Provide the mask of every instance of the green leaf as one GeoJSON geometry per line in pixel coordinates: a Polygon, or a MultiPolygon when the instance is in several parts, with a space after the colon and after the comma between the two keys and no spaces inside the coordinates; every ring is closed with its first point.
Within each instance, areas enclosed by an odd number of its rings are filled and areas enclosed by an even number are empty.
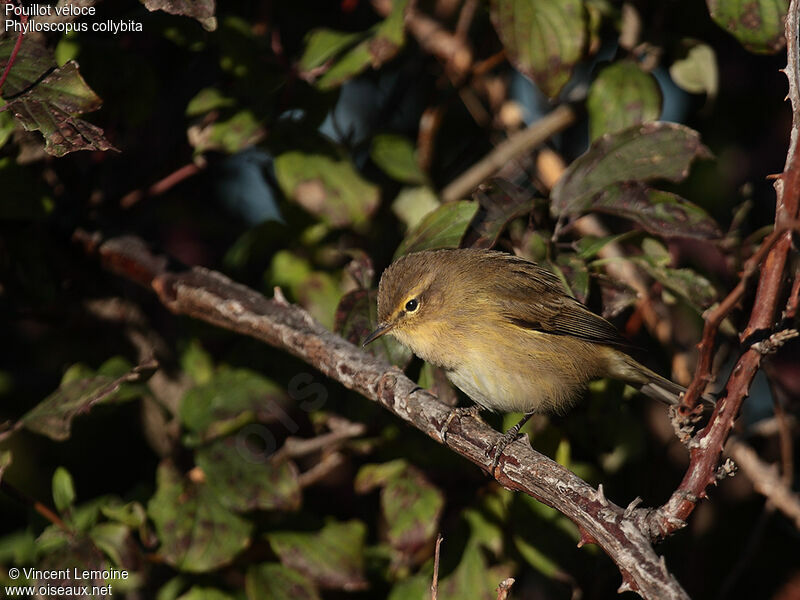
{"type": "MultiPolygon", "coordinates": [[[[377,326],[377,290],[356,290],[346,294],[341,300],[336,311],[334,330],[354,345],[360,346],[366,338],[377,326]]],[[[373,355],[386,360],[402,369],[411,361],[412,355],[411,351],[390,336],[382,336],[363,349],[373,355]]]]}
{"type": "Polygon", "coordinates": [[[473,201],[456,201],[444,204],[439,208],[426,216],[415,228],[408,233],[395,252],[394,259],[406,254],[423,250],[432,249],[458,247],[468,227],[478,210],[479,204],[473,201]]]}
{"type": "MultiPolygon", "coordinates": [[[[6,105],[9,112],[26,131],[40,131],[46,142],[45,151],[58,157],[77,150],[108,150],[114,148],[103,135],[102,129],[76,116],[99,109],[102,101],[82,78],[74,61],[69,61],[62,67],[57,67],[51,53],[29,38],[25,38],[2,92],[13,97],[6,105]]],[[[8,37],[0,42],[0,70],[4,69],[17,38],[8,37]]]]}
{"type": "MultiPolygon", "coordinates": [[[[330,54],[338,54],[329,67],[316,82],[316,86],[322,90],[332,89],[351,79],[369,67],[376,69],[391,59],[397,54],[404,43],[404,20],[405,10],[408,0],[393,0],[391,12],[385,19],[372,27],[362,41],[349,49],[345,49],[348,44],[342,39],[345,34],[329,31],[327,37],[334,47],[330,49],[330,54]],[[340,53],[333,50],[344,50],[340,53]]],[[[320,57],[326,54],[318,47],[314,47],[315,57],[320,57]]]]}
{"type": "Polygon", "coordinates": [[[633,232],[626,232],[624,233],[600,238],[592,236],[585,236],[579,239],[575,244],[578,257],[584,260],[588,260],[594,258],[607,244],[618,242],[631,236],[633,232]]]}
{"type": "Polygon", "coordinates": [[[214,365],[210,354],[205,350],[197,339],[192,339],[187,347],[181,354],[180,359],[181,369],[197,384],[206,384],[214,377],[214,365]]]}
{"type": "Polygon", "coordinates": [[[380,134],[373,138],[370,152],[370,156],[373,162],[392,178],[405,183],[418,184],[425,184],[427,177],[419,167],[416,157],[415,148],[409,139],[402,135],[388,134],[380,134]]]}
{"type": "Polygon", "coordinates": [[[680,296],[700,314],[713,303],[717,295],[716,290],[709,280],[693,270],[686,268],[676,269],[655,265],[646,257],[634,257],[634,261],[645,269],[649,275],[668,289],[680,296]]]}
{"type": "Polygon", "coordinates": [[[187,443],[195,445],[231,434],[246,424],[256,422],[267,423],[275,421],[285,410],[281,407],[289,401],[283,388],[257,373],[246,369],[222,369],[208,383],[200,385],[187,391],[182,400],[180,408],[180,417],[182,424],[194,435],[188,436],[187,443]]]}
{"type": "Polygon", "coordinates": [[[63,467],[58,467],[55,471],[52,480],[52,490],[54,503],[57,510],[62,513],[71,508],[74,503],[76,497],[73,480],[69,472],[63,467]]]}
{"type": "MultiPolygon", "coordinates": [[[[16,128],[16,123],[8,111],[0,112],[0,150],[5,145],[16,128]]],[[[4,185],[2,189],[6,189],[4,185]]]]}
{"type": "Polygon", "coordinates": [[[638,182],[626,182],[610,186],[593,199],[590,210],[620,216],[634,221],[647,231],[664,238],[685,237],[701,239],[719,238],[722,234],[717,224],[703,209],[675,194],[650,188],[638,182]]]}
{"type": "Polygon", "coordinates": [[[334,227],[363,224],[377,208],[379,200],[379,188],[363,179],[355,170],[350,163],[344,160],[336,160],[324,155],[306,154],[294,151],[279,155],[275,160],[274,166],[277,179],[284,193],[313,215],[320,217],[334,227]]]}
{"type": "Polygon", "coordinates": [[[784,30],[784,24],[788,10],[789,0],[737,0],[733,1],[711,0],[706,0],[712,19],[720,26],[732,35],[750,52],[764,54],[776,53],[785,46],[784,30]]]}
{"type": "Polygon", "coordinates": [[[591,139],[595,140],[604,134],[616,132],[644,122],[657,120],[661,112],[661,94],[656,80],[650,73],[646,73],[633,62],[624,60],[612,64],[601,71],[590,87],[587,99],[591,139]]]}
{"type": "Polygon", "coordinates": [[[311,30],[306,36],[304,52],[298,63],[298,68],[301,73],[308,74],[313,70],[323,66],[330,60],[355,44],[365,34],[341,32],[325,28],[311,30]]]}
{"type": "Polygon", "coordinates": [[[392,211],[395,215],[401,221],[409,228],[413,229],[421,222],[423,218],[441,206],[441,204],[435,192],[430,188],[426,186],[418,186],[411,188],[403,188],[392,203],[392,211]]]}
{"type": "Polygon", "coordinates": [[[575,65],[581,58],[587,36],[583,3],[578,0],[492,0],[490,9],[493,23],[511,61],[517,69],[532,78],[546,96],[555,97],[569,80],[575,65]]]}
{"type": "Polygon", "coordinates": [[[355,488],[358,493],[365,493],[377,487],[381,488],[381,506],[383,518],[388,527],[386,532],[389,543],[407,555],[412,555],[431,542],[438,531],[439,523],[444,504],[444,498],[441,492],[427,480],[421,472],[410,465],[403,458],[388,463],[363,466],[356,477],[355,488]]]}
{"type": "Polygon", "coordinates": [[[327,272],[313,270],[308,260],[300,257],[288,250],[280,250],[274,255],[270,268],[269,280],[272,285],[288,288],[293,298],[327,328],[333,328],[336,308],[342,296],[338,281],[334,276],[327,272]]]}
{"type": "Polygon", "coordinates": [[[180,475],[171,464],[165,462],[157,469],[157,491],[148,504],[148,514],[153,521],[161,543],[159,553],[167,563],[182,571],[195,572],[211,571],[232,561],[233,557],[250,544],[251,524],[233,513],[222,505],[215,492],[202,482],[191,481],[180,475]]]}
{"type": "Polygon", "coordinates": [[[231,509],[240,512],[259,509],[264,510],[296,510],[301,506],[301,491],[298,481],[298,472],[295,464],[286,460],[252,452],[246,446],[247,441],[244,432],[215,441],[195,451],[195,464],[204,472],[208,488],[214,492],[222,504],[231,509]]]}
{"type": "MultiPolygon", "coordinates": [[[[489,566],[478,544],[472,543],[467,543],[457,567],[451,574],[440,581],[440,589],[439,598],[443,600],[462,600],[466,598],[473,600],[493,600],[497,597],[495,590],[499,582],[506,577],[495,575],[489,566]]],[[[443,553],[448,551],[445,541],[442,547],[443,553]]]]}
{"type": "Polygon", "coordinates": [[[102,507],[107,504],[118,503],[119,499],[114,496],[102,495],[104,496],[97,496],[77,506],[73,506],[70,516],[70,521],[76,531],[87,532],[100,521],[102,514],[102,507]]]}
{"type": "Polygon", "coordinates": [[[584,260],[572,253],[560,253],[557,258],[558,266],[557,271],[564,277],[573,296],[584,304],[588,301],[590,282],[589,272],[584,260]]]}
{"type": "Polygon", "coordinates": [[[2,481],[3,474],[6,469],[11,465],[12,461],[12,455],[10,450],[2,450],[0,453],[0,481],[2,481]]]}
{"type": "Polygon", "coordinates": [[[107,504],[100,507],[102,514],[111,520],[116,521],[130,528],[139,528],[146,524],[146,512],[141,503],[135,501],[124,504],[107,504]]]}
{"type": "Polygon", "coordinates": [[[346,522],[331,522],[317,533],[288,532],[275,532],[267,534],[267,539],[283,565],[300,572],[307,578],[324,588],[357,591],[366,589],[368,584],[364,576],[364,544],[366,533],[366,526],[360,521],[353,520],[346,522]]]}
{"type": "Polygon", "coordinates": [[[465,247],[483,248],[487,249],[493,247],[509,222],[514,219],[530,213],[534,205],[534,200],[531,196],[509,182],[499,179],[495,179],[489,192],[478,191],[475,195],[481,208],[473,220],[469,231],[462,242],[465,247]]]}
{"type": "Polygon", "coordinates": [[[193,586],[190,590],[180,596],[177,600],[234,600],[234,596],[233,596],[215,588],[197,586],[193,586]]]}
{"type": "Polygon", "coordinates": [[[250,109],[245,109],[237,112],[228,119],[218,121],[202,126],[194,126],[189,129],[188,136],[190,144],[194,147],[195,153],[199,154],[214,150],[233,154],[257,143],[265,136],[265,129],[250,109]]]}
{"type": "Polygon", "coordinates": [[[462,512],[461,517],[466,521],[469,526],[470,532],[470,542],[483,547],[498,556],[502,552],[504,535],[503,529],[500,524],[505,520],[498,519],[497,515],[493,515],[485,509],[469,508],[462,512]]]}
{"type": "Polygon", "coordinates": [[[152,11],[157,10],[162,10],[170,14],[190,17],[196,19],[207,32],[215,31],[217,27],[217,20],[215,16],[215,0],[140,0],[148,10],[152,11]]]}
{"type": "Polygon", "coordinates": [[[37,558],[40,549],[35,534],[29,529],[25,529],[0,537],[0,562],[6,564],[11,563],[16,564],[34,564],[37,558]]]}
{"type": "Polygon", "coordinates": [[[418,600],[429,597],[431,584],[431,577],[426,574],[420,574],[402,579],[394,585],[387,599],[388,600],[418,600]]]}
{"type": "Polygon", "coordinates": [[[686,91],[695,94],[705,93],[710,100],[716,97],[719,85],[719,77],[715,52],[712,47],[706,44],[690,41],[688,51],[684,58],[676,60],[669,68],[670,75],[675,84],[686,91]]]}
{"type": "Polygon", "coordinates": [[[72,420],[79,415],[89,411],[95,405],[105,403],[128,396],[123,384],[140,381],[150,376],[157,365],[153,362],[141,364],[117,378],[105,375],[97,375],[68,381],[21,418],[19,424],[30,430],[58,441],[62,441],[70,437],[72,420]]]}
{"type": "Polygon", "coordinates": [[[126,525],[119,523],[101,523],[91,528],[89,532],[89,536],[96,546],[106,554],[112,561],[115,565],[120,567],[124,565],[124,558],[129,551],[129,545],[133,543],[130,534],[130,530],[126,525]]]}
{"type": "Polygon", "coordinates": [[[236,102],[233,98],[225,96],[216,88],[212,87],[201,89],[189,102],[185,111],[186,116],[193,117],[202,115],[214,110],[235,106],[236,102]]]}
{"type": "Polygon", "coordinates": [[[695,159],[709,157],[710,153],[700,142],[698,133],[687,127],[675,123],[655,122],[636,126],[617,133],[604,135],[592,144],[588,151],[577,159],[568,167],[551,192],[551,211],[554,216],[565,215],[576,215],[589,209],[595,196],[609,186],[628,181],[649,181],[662,179],[676,182],[684,179],[688,174],[689,167],[695,159]]]}
{"type": "Polygon", "coordinates": [[[546,577],[553,578],[563,573],[562,569],[544,552],[520,536],[514,534],[513,539],[514,545],[520,554],[527,563],[546,577]]]}
{"type": "Polygon", "coordinates": [[[245,579],[245,589],[248,600],[260,600],[264,599],[277,600],[320,600],[320,596],[317,590],[302,573],[277,563],[264,563],[260,565],[248,567],[245,579]]]}

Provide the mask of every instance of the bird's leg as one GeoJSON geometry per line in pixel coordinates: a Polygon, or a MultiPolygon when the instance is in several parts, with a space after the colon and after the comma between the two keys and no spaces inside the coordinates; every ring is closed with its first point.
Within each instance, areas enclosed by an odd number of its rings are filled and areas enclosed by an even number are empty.
{"type": "Polygon", "coordinates": [[[489,447],[486,451],[486,456],[489,457],[494,456],[492,464],[493,471],[498,465],[500,457],[507,446],[517,439],[520,430],[534,414],[532,411],[523,415],[521,420],[512,427],[496,442],[489,447]]]}
{"type": "Polygon", "coordinates": [[[468,407],[459,407],[452,409],[450,413],[439,431],[441,440],[444,444],[451,423],[455,417],[461,419],[463,416],[468,415],[478,419],[481,408],[478,404],[474,404],[468,407]]]}

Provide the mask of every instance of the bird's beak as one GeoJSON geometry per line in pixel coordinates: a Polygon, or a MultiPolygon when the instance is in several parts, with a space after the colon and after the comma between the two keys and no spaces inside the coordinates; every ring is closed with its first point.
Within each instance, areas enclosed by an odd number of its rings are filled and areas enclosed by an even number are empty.
{"type": "Polygon", "coordinates": [[[392,324],[379,324],[379,326],[367,336],[362,345],[363,348],[375,340],[387,333],[392,329],[392,324]]]}

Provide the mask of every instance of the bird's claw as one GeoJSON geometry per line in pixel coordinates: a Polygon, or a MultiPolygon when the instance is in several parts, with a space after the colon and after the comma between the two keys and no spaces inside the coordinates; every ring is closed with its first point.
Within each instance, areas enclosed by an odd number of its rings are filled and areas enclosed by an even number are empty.
{"type": "Polygon", "coordinates": [[[473,405],[468,407],[462,407],[454,408],[450,413],[439,431],[441,441],[445,443],[451,422],[456,418],[461,419],[463,416],[468,415],[477,418],[481,409],[478,405],[473,405]]]}

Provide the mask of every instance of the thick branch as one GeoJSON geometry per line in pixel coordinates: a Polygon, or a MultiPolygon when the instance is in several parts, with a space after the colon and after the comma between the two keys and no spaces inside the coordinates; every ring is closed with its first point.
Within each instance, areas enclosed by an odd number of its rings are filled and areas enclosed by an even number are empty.
{"type": "MultiPolygon", "coordinates": [[[[176,314],[185,314],[255,338],[295,355],[345,386],[382,405],[435,440],[441,442],[440,431],[451,410],[428,392],[420,389],[398,369],[372,356],[327,330],[302,309],[279,298],[269,299],[219,273],[198,267],[178,272],[168,270],[166,259],[152,255],[140,239],[133,237],[115,238],[102,243],[83,232],[75,235],[89,252],[96,253],[105,267],[154,291],[166,307],[176,314]]],[[[601,490],[596,490],[559,464],[533,450],[527,442],[518,442],[507,447],[494,474],[498,481],[507,488],[525,493],[562,512],[577,524],[582,533],[582,543],[598,543],[620,568],[623,576],[622,589],[633,589],[646,598],[688,598],[686,594],[653,550],[649,539],[638,526],[644,510],[625,510],[608,501],[601,490]]],[[[453,450],[487,471],[491,471],[492,461],[484,451],[500,438],[498,433],[480,421],[465,418],[454,420],[448,430],[447,443],[453,450]]]]}

